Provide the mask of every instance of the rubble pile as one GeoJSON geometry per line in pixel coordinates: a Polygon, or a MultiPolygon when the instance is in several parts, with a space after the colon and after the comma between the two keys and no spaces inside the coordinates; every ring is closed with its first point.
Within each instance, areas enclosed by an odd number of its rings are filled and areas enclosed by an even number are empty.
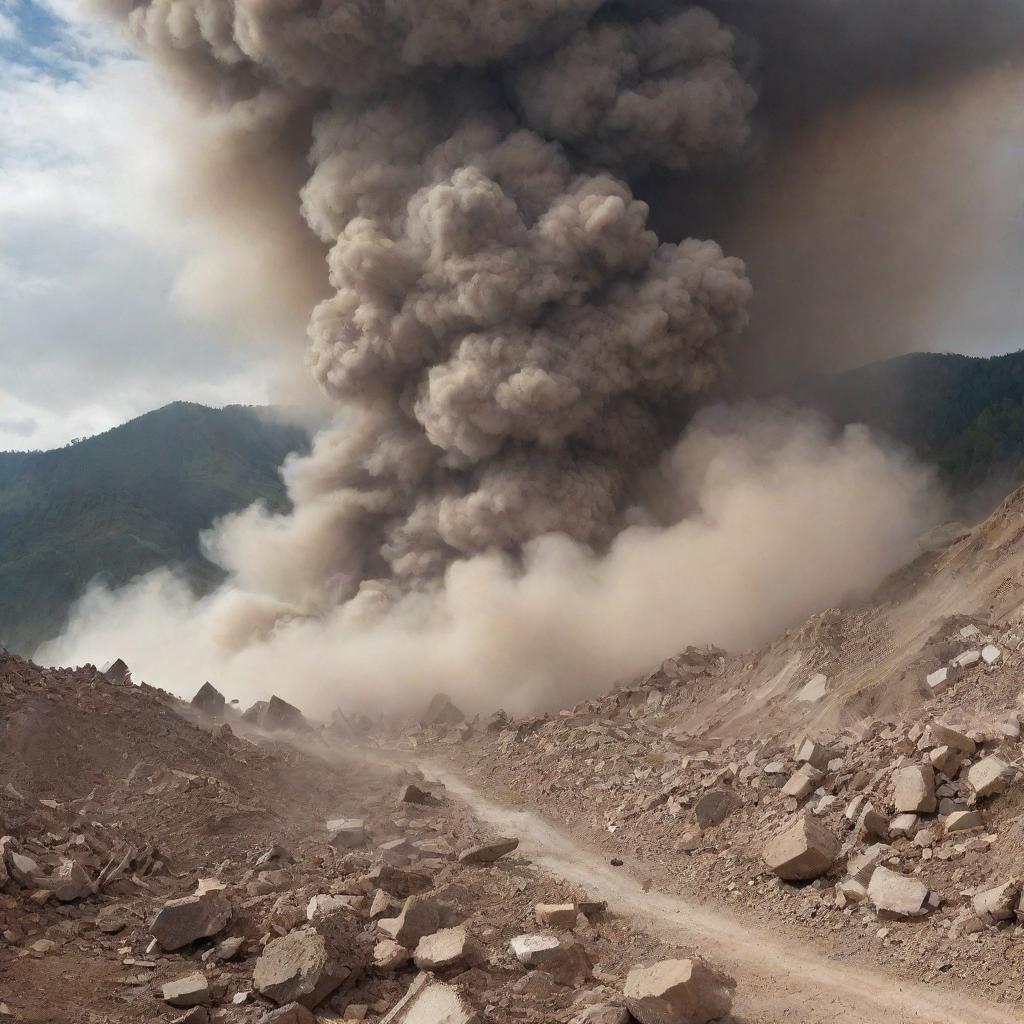
{"type": "MultiPolygon", "coordinates": [[[[650,1020],[685,1024],[691,1002],[726,1013],[732,988],[687,951],[664,946],[609,914],[584,893],[547,876],[519,854],[517,837],[486,834],[442,788],[410,770],[377,768],[338,760],[306,722],[268,702],[250,725],[223,703],[209,683],[191,706],[132,680],[126,667],[112,678],[94,668],[50,671],[7,656],[0,661],[0,705],[5,759],[0,788],[0,970],[4,1019],[31,1021],[165,1021],[180,1024],[341,1021],[476,1024],[650,1020]],[[284,743],[288,721],[304,752],[284,743]],[[630,972],[654,972],[642,987],[630,972]]],[[[436,704],[435,727],[456,728],[461,718],[450,704],[436,704]]]]}
{"type": "Polygon", "coordinates": [[[604,848],[614,862],[627,859],[638,873],[652,874],[661,888],[730,905],[764,925],[766,915],[853,954],[887,959],[919,979],[990,977],[996,998],[1024,999],[1024,985],[1006,969],[1007,961],[1024,966],[1024,904],[1021,900],[1024,844],[1024,748],[1020,737],[1022,636],[1019,626],[991,636],[976,625],[953,624],[943,641],[953,682],[937,697],[921,674],[919,703],[912,712],[886,720],[850,715],[844,728],[737,735],[717,731],[714,719],[703,736],[678,727],[681,715],[710,684],[727,690],[729,665],[721,651],[688,651],[680,660],[686,671],[669,662],[646,679],[556,714],[407,729],[404,744],[439,750],[479,786],[511,802],[532,805],[604,848]],[[959,657],[977,649],[978,659],[959,657]]]}

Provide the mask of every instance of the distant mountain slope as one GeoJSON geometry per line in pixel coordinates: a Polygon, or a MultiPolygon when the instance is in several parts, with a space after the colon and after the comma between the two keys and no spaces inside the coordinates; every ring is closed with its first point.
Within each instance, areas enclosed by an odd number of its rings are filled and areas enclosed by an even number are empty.
{"type": "Polygon", "coordinates": [[[309,447],[304,431],[274,422],[262,410],[238,406],[215,409],[189,403],[175,403],[67,448],[46,452],[0,453],[0,644],[25,653],[60,630],[69,607],[94,577],[116,586],[163,564],[181,567],[199,590],[209,588],[218,578],[218,569],[200,555],[197,535],[217,518],[261,499],[277,510],[288,506],[278,469],[287,453],[309,447]]]}
{"type": "Polygon", "coordinates": [[[1013,486],[1024,481],[1024,352],[989,358],[944,354],[913,354],[873,364],[839,375],[818,379],[801,389],[801,399],[841,422],[863,422],[910,447],[922,459],[936,464],[953,490],[962,494],[997,483],[1002,492],[992,496],[996,502],[1013,486]]]}

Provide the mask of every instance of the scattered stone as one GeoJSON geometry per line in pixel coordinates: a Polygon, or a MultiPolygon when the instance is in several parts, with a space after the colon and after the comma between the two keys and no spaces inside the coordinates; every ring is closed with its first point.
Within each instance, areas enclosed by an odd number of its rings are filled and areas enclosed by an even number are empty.
{"type": "Polygon", "coordinates": [[[162,999],[170,1005],[182,1008],[208,1004],[211,998],[209,983],[205,975],[199,970],[186,976],[167,983],[162,986],[162,999]]]}
{"type": "Polygon", "coordinates": [[[719,824],[737,810],[743,806],[743,801],[734,791],[722,788],[710,790],[701,796],[694,807],[694,814],[701,829],[706,830],[719,824]]]}
{"type": "Polygon", "coordinates": [[[927,734],[928,741],[931,746],[945,746],[969,756],[973,755],[976,751],[976,742],[965,734],[941,723],[933,723],[928,727],[927,734]]]}
{"type": "Polygon", "coordinates": [[[129,685],[131,684],[131,672],[127,665],[121,658],[117,658],[105,671],[104,674],[110,683],[129,685]]]}
{"type": "Polygon", "coordinates": [[[410,951],[390,938],[379,942],[375,945],[372,956],[373,965],[377,968],[384,971],[394,971],[403,968],[410,960],[410,951]]]}
{"type": "Polygon", "coordinates": [[[817,787],[823,778],[823,773],[819,771],[809,764],[805,764],[796,772],[790,778],[783,787],[781,791],[783,796],[801,800],[810,795],[817,787]]]}
{"type": "Polygon", "coordinates": [[[304,731],[309,729],[309,725],[299,709],[278,697],[274,694],[268,703],[261,717],[260,727],[268,731],[304,731]]]}
{"type": "Polygon", "coordinates": [[[306,919],[311,922],[315,922],[324,918],[340,912],[353,913],[353,902],[357,897],[342,895],[318,894],[309,900],[306,910],[306,919]]]}
{"type": "Polygon", "coordinates": [[[961,653],[952,660],[951,665],[955,668],[961,669],[970,667],[977,663],[981,658],[981,653],[977,650],[970,650],[961,653]]]}
{"type": "Polygon", "coordinates": [[[907,813],[898,815],[891,820],[889,824],[889,834],[890,838],[910,837],[914,835],[919,826],[919,820],[917,815],[907,813]]]}
{"type": "Polygon", "coordinates": [[[952,684],[950,668],[943,667],[931,673],[926,678],[926,684],[929,691],[932,696],[939,696],[948,690],[952,684]]]}
{"type": "Polygon", "coordinates": [[[537,970],[548,974],[559,984],[574,988],[578,988],[593,977],[593,965],[585,949],[579,942],[571,941],[566,943],[551,956],[546,958],[538,965],[537,970]]]}
{"type": "Polygon", "coordinates": [[[996,664],[1001,657],[1002,653],[998,646],[991,644],[984,646],[981,652],[981,657],[985,664],[989,666],[996,664]]]}
{"type": "Polygon", "coordinates": [[[412,895],[423,893],[432,887],[432,880],[430,876],[420,872],[411,871],[387,865],[379,865],[365,876],[368,883],[378,889],[399,899],[404,899],[412,895]]]}
{"type": "Polygon", "coordinates": [[[420,719],[420,724],[426,727],[442,725],[457,725],[465,720],[464,714],[457,708],[446,694],[438,693],[431,700],[420,719]]]}
{"type": "Polygon", "coordinates": [[[609,1003],[598,1003],[586,1008],[572,1020],[572,1024],[630,1024],[630,1015],[624,1007],[609,1003]]]}
{"type": "Polygon", "coordinates": [[[526,966],[537,966],[560,951],[563,947],[563,942],[557,935],[541,934],[524,934],[514,937],[509,944],[509,949],[519,962],[526,966]]]}
{"type": "Polygon", "coordinates": [[[351,969],[340,961],[323,936],[314,931],[304,930],[292,932],[269,942],[255,964],[253,976],[253,986],[259,993],[278,1005],[295,1002],[312,1009],[325,999],[349,977],[351,969]]]}
{"type": "Polygon", "coordinates": [[[224,696],[207,680],[191,700],[191,706],[208,718],[217,721],[223,719],[226,703],[224,696]]]}
{"type": "Polygon", "coordinates": [[[990,755],[969,768],[967,774],[967,783],[974,791],[976,798],[981,799],[1003,792],[1008,784],[1010,776],[1010,765],[998,755],[990,755]]]}
{"type": "Polygon", "coordinates": [[[830,749],[824,745],[815,741],[808,739],[797,745],[796,756],[797,762],[809,764],[819,770],[824,770],[833,756],[830,749]]]}
{"type": "Polygon", "coordinates": [[[99,930],[107,934],[114,934],[122,930],[129,924],[130,918],[126,909],[120,905],[110,905],[102,908],[96,916],[96,925],[99,930]]]}
{"type": "Polygon", "coordinates": [[[535,919],[541,927],[553,928],[563,930],[571,930],[575,928],[578,911],[575,904],[537,904],[535,908],[535,919]]]}
{"type": "Polygon", "coordinates": [[[903,917],[919,916],[927,912],[928,888],[920,880],[902,875],[881,866],[875,868],[868,886],[868,896],[875,909],[881,914],[903,917]]]}
{"type": "Polygon", "coordinates": [[[254,865],[258,868],[263,867],[267,867],[273,864],[293,864],[295,859],[290,852],[284,847],[278,844],[274,844],[257,858],[254,865]]]}
{"type": "Polygon", "coordinates": [[[1001,885],[978,893],[974,896],[973,905],[976,914],[980,920],[989,925],[999,922],[1013,919],[1021,897],[1021,886],[1018,880],[1011,880],[1001,885]]]}
{"type": "Polygon", "coordinates": [[[188,1010],[186,1013],[173,1019],[169,1024],[208,1024],[209,1020],[209,1013],[205,1006],[197,1005],[188,1010]]]}
{"type": "Polygon", "coordinates": [[[930,766],[913,765],[899,770],[893,775],[893,797],[896,810],[902,813],[935,813],[937,806],[934,769],[930,766]]]}
{"type": "Polygon", "coordinates": [[[317,1024],[317,1017],[304,1006],[296,1002],[292,1002],[270,1012],[261,1017],[259,1024],[317,1024]]]}
{"type": "Polygon", "coordinates": [[[150,931],[163,951],[172,951],[183,947],[199,939],[213,936],[223,929],[231,919],[232,911],[231,904],[221,891],[214,889],[195,895],[167,901],[152,923],[150,931]]]}
{"type": "Polygon", "coordinates": [[[416,968],[427,971],[448,970],[459,967],[469,967],[484,960],[479,947],[463,926],[441,930],[423,937],[417,945],[413,957],[416,968]]]}
{"type": "Polygon", "coordinates": [[[934,769],[948,778],[953,779],[959,771],[965,756],[963,752],[947,746],[941,746],[933,749],[929,755],[929,760],[934,769]]]}
{"type": "Polygon", "coordinates": [[[463,864],[488,864],[496,861],[517,849],[519,842],[519,838],[503,837],[490,842],[471,847],[460,854],[458,860],[463,864]]]}
{"type": "Polygon", "coordinates": [[[949,814],[945,821],[945,832],[949,834],[976,829],[984,827],[984,820],[980,811],[974,810],[967,811],[956,811],[949,814]]]}
{"type": "Polygon", "coordinates": [[[626,1008],[639,1024],[702,1024],[725,1017],[730,1012],[732,1001],[731,985],[698,961],[688,960],[668,960],[647,968],[639,967],[630,971],[624,986],[626,1008]]]}
{"type": "Polygon", "coordinates": [[[404,803],[420,805],[427,805],[436,804],[437,802],[433,795],[414,784],[407,784],[400,792],[399,799],[399,803],[404,803]]]}
{"type": "Polygon", "coordinates": [[[466,1002],[463,996],[454,987],[435,980],[428,974],[422,973],[415,978],[402,1000],[381,1020],[380,1024],[482,1024],[480,1016],[466,1002]]]}
{"type": "Polygon", "coordinates": [[[768,867],[779,877],[786,881],[812,880],[826,873],[835,861],[840,849],[840,841],[825,826],[810,816],[804,816],[773,838],[764,848],[763,857],[768,867]]]}
{"type": "Polygon", "coordinates": [[[411,895],[406,901],[400,914],[394,918],[382,918],[377,921],[377,927],[397,941],[400,945],[411,948],[415,947],[423,937],[437,931],[441,923],[441,909],[433,900],[423,896],[411,895]]]}
{"type": "Polygon", "coordinates": [[[826,676],[819,673],[812,677],[798,692],[796,696],[796,700],[801,703],[816,703],[822,699],[826,694],[828,681],[826,676]]]}
{"type": "Polygon", "coordinates": [[[359,848],[367,842],[368,838],[365,820],[356,818],[343,818],[326,821],[326,829],[329,836],[328,841],[331,846],[338,850],[347,850],[359,848]]]}
{"type": "Polygon", "coordinates": [[[69,902],[80,899],[92,894],[92,887],[88,874],[75,860],[64,860],[58,867],[56,871],[47,881],[47,888],[52,890],[56,899],[62,902],[69,902]]]}

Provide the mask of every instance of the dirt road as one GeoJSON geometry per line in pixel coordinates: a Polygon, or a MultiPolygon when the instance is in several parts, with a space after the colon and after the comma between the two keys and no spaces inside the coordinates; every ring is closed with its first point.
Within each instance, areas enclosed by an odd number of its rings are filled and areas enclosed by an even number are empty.
{"type": "Polygon", "coordinates": [[[645,892],[639,879],[631,876],[626,868],[610,866],[606,858],[579,845],[572,837],[533,813],[509,809],[478,793],[467,781],[436,762],[419,764],[428,776],[444,783],[451,795],[467,804],[480,820],[521,839],[520,850],[544,870],[584,887],[596,899],[606,900],[613,912],[631,917],[640,927],[667,940],[694,949],[737,979],[736,1018],[767,1024],[878,1024],[882,1020],[898,1024],[1021,1024],[1022,1014],[999,1009],[991,1004],[901,980],[877,970],[868,970],[836,962],[772,933],[753,930],[722,913],[710,911],[678,897],[651,891],[645,892]]]}

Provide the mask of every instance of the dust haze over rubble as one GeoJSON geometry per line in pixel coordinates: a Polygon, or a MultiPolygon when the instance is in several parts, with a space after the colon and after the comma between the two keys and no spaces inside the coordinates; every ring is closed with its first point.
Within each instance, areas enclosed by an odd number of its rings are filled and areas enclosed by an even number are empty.
{"type": "MultiPolygon", "coordinates": [[[[684,418],[742,354],[753,289],[742,260],[674,225],[668,175],[676,194],[753,187],[774,138],[797,139],[802,127],[881,86],[890,91],[970,74],[1013,56],[1019,7],[988,0],[970,7],[985,31],[966,36],[963,6],[825,3],[831,29],[808,54],[802,24],[821,24],[814,4],[744,5],[603,4],[598,0],[360,4],[108,3],[143,51],[162,64],[225,130],[216,169],[191,183],[228,229],[252,205],[280,248],[249,284],[290,304],[323,293],[310,318],[309,366],[343,417],[288,474],[296,510],[283,519],[252,510],[218,528],[207,541],[231,579],[214,598],[197,604],[166,577],[147,580],[125,595],[91,594],[61,639],[41,652],[48,660],[101,660],[115,649],[156,682],[188,690],[205,674],[237,692],[284,684],[322,705],[420,685],[476,695],[475,704],[553,702],[556,682],[567,694],[596,688],[692,641],[751,644],[813,609],[866,589],[913,550],[913,535],[933,518],[927,475],[858,432],[834,439],[812,422],[744,409],[706,414],[678,441],[684,418]],[[881,58],[897,40],[905,62],[894,72],[881,58]],[[629,181],[645,182],[656,209],[637,199],[629,181]],[[678,242],[658,239],[654,224],[670,224],[678,242]]],[[[770,252],[782,278],[806,250],[798,241],[770,252]]],[[[799,342],[828,352],[836,334],[799,342]]],[[[721,196],[707,207],[716,216],[728,227],[721,196]]]]}

